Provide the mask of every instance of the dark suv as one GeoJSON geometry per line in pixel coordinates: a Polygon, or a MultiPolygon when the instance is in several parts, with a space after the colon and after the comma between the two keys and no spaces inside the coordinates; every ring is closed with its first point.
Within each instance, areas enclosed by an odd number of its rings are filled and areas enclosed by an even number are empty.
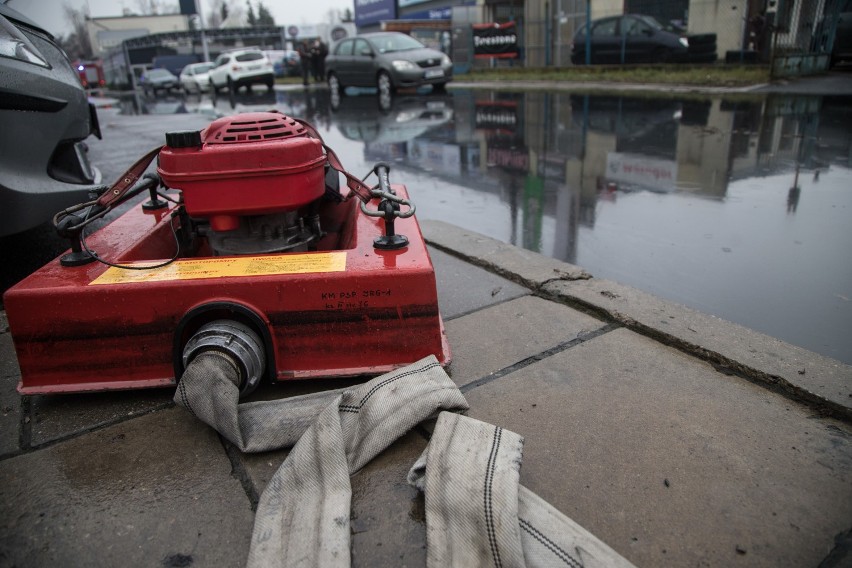
{"type": "Polygon", "coordinates": [[[21,14],[5,5],[0,3],[0,204],[0,236],[21,232],[36,226],[50,219],[55,212],[85,200],[92,185],[100,182],[100,173],[90,165],[84,140],[92,133],[100,136],[95,108],[89,102],[77,73],[66,56],[51,35],[21,14]]]}

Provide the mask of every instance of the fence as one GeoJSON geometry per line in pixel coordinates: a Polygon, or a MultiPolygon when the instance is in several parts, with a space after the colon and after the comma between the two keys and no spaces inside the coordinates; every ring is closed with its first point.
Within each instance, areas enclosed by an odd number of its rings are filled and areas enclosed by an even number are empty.
{"type": "Polygon", "coordinates": [[[529,67],[560,67],[571,65],[572,42],[576,33],[587,22],[587,6],[591,5],[590,20],[630,13],[650,15],[672,30],[682,29],[691,34],[715,34],[717,57],[730,63],[770,63],[775,59],[772,69],[779,68],[779,74],[790,74],[790,69],[797,68],[804,72],[827,67],[841,5],[845,0],[775,0],[772,10],[764,10],[764,0],[611,0],[588,2],[584,0],[551,0],[547,2],[529,3],[524,10],[495,7],[482,15],[492,21],[513,20],[517,23],[521,48],[520,64],[529,67]]]}

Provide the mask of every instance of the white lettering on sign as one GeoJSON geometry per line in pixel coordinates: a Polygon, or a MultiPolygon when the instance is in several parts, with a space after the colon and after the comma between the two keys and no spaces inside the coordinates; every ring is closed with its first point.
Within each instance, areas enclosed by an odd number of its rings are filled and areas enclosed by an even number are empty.
{"type": "Polygon", "coordinates": [[[513,45],[517,43],[517,37],[514,33],[510,35],[481,37],[482,36],[474,36],[474,41],[475,47],[482,47],[506,45],[513,45]]]}

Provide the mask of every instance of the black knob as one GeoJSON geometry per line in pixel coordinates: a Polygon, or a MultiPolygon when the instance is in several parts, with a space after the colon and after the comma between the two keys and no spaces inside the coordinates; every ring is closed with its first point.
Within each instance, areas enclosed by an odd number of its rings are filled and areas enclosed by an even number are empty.
{"type": "Polygon", "coordinates": [[[181,131],[167,132],[165,136],[166,140],[166,145],[171,148],[183,148],[202,147],[201,131],[192,130],[190,131],[181,131]]]}

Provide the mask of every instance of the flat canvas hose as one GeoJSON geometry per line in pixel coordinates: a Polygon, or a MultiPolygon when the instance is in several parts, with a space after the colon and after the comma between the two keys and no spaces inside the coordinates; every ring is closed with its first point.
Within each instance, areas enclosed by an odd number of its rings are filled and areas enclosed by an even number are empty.
{"type": "Polygon", "coordinates": [[[518,485],[522,440],[517,434],[453,413],[469,409],[463,396],[433,355],[353,388],[277,400],[239,404],[241,363],[225,350],[211,350],[199,352],[187,366],[174,399],[246,453],[293,447],[259,499],[247,565],[251,567],[348,567],[350,563],[350,476],[416,425],[439,415],[431,444],[415,464],[408,480],[426,493],[428,566],[435,568],[450,566],[631,566],[617,553],[532,493],[518,485]]]}

